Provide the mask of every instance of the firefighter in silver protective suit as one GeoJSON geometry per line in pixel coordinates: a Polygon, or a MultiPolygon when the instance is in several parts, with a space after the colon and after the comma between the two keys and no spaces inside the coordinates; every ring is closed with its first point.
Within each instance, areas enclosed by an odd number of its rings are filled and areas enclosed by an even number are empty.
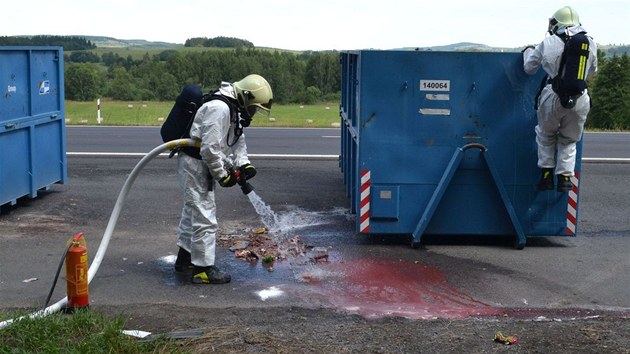
{"type": "Polygon", "coordinates": [[[215,180],[221,187],[230,187],[236,184],[238,178],[251,179],[257,172],[248,159],[245,137],[242,133],[243,128],[248,126],[254,114],[258,112],[269,115],[273,97],[272,89],[267,81],[260,75],[252,74],[235,83],[222,82],[221,86],[216,94],[224,96],[224,99],[212,99],[205,103],[198,109],[190,129],[190,138],[200,140],[200,160],[181,152],[178,155],[178,175],[184,201],[178,232],[177,243],[179,250],[175,266],[176,271],[183,271],[192,267],[192,284],[217,284],[230,282],[231,276],[218,268],[215,264],[216,233],[218,229],[214,188],[215,180]]]}
{"type": "Polygon", "coordinates": [[[593,39],[586,35],[585,29],[581,26],[578,13],[569,6],[565,6],[554,13],[549,22],[548,31],[549,35],[541,43],[534,47],[529,46],[523,50],[524,69],[527,74],[535,74],[541,66],[548,76],[537,98],[537,125],[535,129],[538,148],[538,167],[542,169],[542,176],[538,186],[539,190],[554,190],[554,168],[557,179],[557,191],[568,192],[572,189],[571,178],[574,174],[576,158],[576,144],[582,137],[583,129],[591,104],[586,85],[586,78],[597,72],[597,48],[593,39]],[[566,42],[580,33],[585,40],[580,45],[583,54],[578,61],[577,75],[583,84],[583,88],[565,95],[559,85],[554,84],[554,79],[562,77],[569,67],[563,65],[570,60],[562,58],[566,42]]]}

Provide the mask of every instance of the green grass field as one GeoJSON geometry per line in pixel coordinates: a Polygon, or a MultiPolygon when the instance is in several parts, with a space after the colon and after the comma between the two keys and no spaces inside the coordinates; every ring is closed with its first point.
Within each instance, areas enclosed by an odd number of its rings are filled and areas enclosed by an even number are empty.
{"type": "MultiPolygon", "coordinates": [[[[257,127],[332,127],[332,123],[339,123],[339,102],[330,102],[311,105],[274,105],[271,114],[270,118],[263,115],[256,115],[251,125],[257,127]]],[[[101,100],[101,125],[128,126],[160,126],[168,115],[174,102],[160,102],[156,101],[138,102],[127,102],[107,100],[101,100]]],[[[66,121],[68,125],[97,125],[97,101],[89,102],[66,101],[66,121]]]]}

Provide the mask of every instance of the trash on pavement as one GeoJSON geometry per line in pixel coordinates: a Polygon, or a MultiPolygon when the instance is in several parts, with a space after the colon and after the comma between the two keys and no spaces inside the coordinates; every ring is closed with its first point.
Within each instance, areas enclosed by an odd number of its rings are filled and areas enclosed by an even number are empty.
{"type": "Polygon", "coordinates": [[[518,338],[515,336],[507,336],[505,335],[500,331],[495,334],[494,341],[507,345],[514,345],[518,343],[518,338]]]}
{"type": "Polygon", "coordinates": [[[315,263],[322,261],[323,262],[328,262],[328,249],[325,247],[314,247],[310,258],[315,263]]]}

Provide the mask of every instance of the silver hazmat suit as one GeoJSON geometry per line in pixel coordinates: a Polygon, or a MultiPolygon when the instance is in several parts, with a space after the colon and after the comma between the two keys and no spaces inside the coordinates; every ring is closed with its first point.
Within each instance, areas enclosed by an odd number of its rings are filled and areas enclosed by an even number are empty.
{"type": "MultiPolygon", "coordinates": [[[[541,92],[538,103],[537,117],[538,123],[535,129],[538,148],[538,168],[555,168],[555,173],[572,176],[574,172],[576,156],[576,144],[582,137],[583,129],[590,107],[590,98],[587,92],[577,99],[576,105],[570,109],[566,109],[561,105],[559,97],[552,89],[551,84],[547,84],[541,92]]],[[[525,73],[535,74],[541,66],[550,78],[557,77],[564,48],[564,42],[558,35],[550,35],[534,48],[528,48],[523,52],[524,66],[525,73]]],[[[597,46],[589,36],[589,56],[587,62],[587,77],[592,76],[597,70],[597,46]]],[[[574,26],[560,30],[572,35],[586,30],[580,26],[574,26]]]]}
{"type": "MultiPolygon", "coordinates": [[[[178,155],[178,177],[184,200],[178,232],[177,245],[191,253],[191,261],[196,266],[202,267],[214,265],[215,259],[216,234],[218,227],[216,213],[215,195],[213,188],[214,182],[219,180],[228,175],[225,167],[227,163],[237,166],[249,163],[246,148],[244,133],[232,147],[228,146],[228,137],[231,145],[234,139],[234,126],[230,120],[230,109],[225,102],[218,100],[211,100],[200,107],[195,116],[191,128],[190,137],[201,141],[200,153],[202,160],[195,159],[181,152],[178,155]]],[[[222,95],[235,98],[235,93],[232,84],[223,81],[219,90],[222,95]]]]}

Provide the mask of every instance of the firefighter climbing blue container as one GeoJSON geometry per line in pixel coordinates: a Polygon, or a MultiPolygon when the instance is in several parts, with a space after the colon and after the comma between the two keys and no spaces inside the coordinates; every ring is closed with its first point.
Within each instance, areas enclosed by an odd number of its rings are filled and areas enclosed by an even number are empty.
{"type": "Polygon", "coordinates": [[[356,214],[357,232],[373,234],[412,234],[412,246],[419,246],[424,235],[499,235],[514,238],[516,248],[524,248],[528,236],[572,236],[576,234],[581,147],[578,142],[578,155],[571,193],[538,190],[539,174],[534,130],[536,115],[533,106],[534,96],[543,74],[530,76],[523,73],[521,53],[406,51],[385,51],[368,50],[341,53],[342,76],[341,129],[341,165],[352,212],[356,214]]]}

